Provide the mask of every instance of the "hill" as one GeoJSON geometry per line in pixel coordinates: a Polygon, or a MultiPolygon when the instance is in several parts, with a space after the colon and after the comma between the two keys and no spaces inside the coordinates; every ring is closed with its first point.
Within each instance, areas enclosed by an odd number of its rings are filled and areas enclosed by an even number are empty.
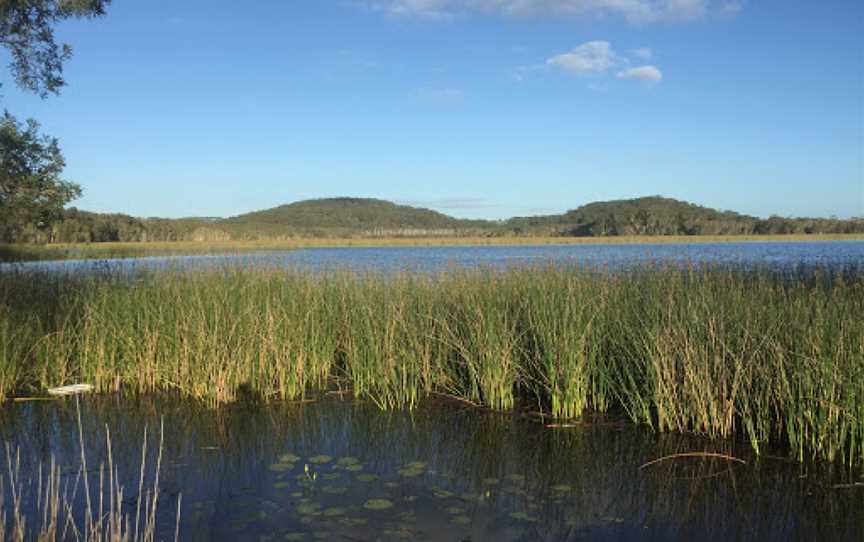
{"type": "Polygon", "coordinates": [[[646,235],[704,235],[753,234],[759,218],[728,211],[721,211],[674,199],[657,196],[639,198],[590,203],[560,215],[514,218],[507,222],[513,227],[534,230],[544,230],[561,235],[586,236],[646,235]]]}
{"type": "Polygon", "coordinates": [[[804,218],[771,217],[764,219],[729,211],[721,211],[661,196],[590,203],[558,215],[518,217],[501,222],[458,219],[433,210],[402,205],[378,199],[340,198],[307,200],[228,218],[197,217],[180,219],[138,218],[120,214],[101,214],[67,208],[63,218],[46,230],[27,229],[18,242],[181,241],[276,240],[300,237],[361,238],[385,237],[512,236],[581,236],[831,234],[864,233],[864,219],[804,218]]]}
{"type": "Polygon", "coordinates": [[[429,209],[400,205],[384,200],[360,198],[331,198],[307,200],[233,217],[220,222],[220,226],[249,232],[292,233],[334,233],[370,235],[414,235],[451,234],[456,231],[480,229],[491,226],[488,222],[457,219],[429,209]]]}

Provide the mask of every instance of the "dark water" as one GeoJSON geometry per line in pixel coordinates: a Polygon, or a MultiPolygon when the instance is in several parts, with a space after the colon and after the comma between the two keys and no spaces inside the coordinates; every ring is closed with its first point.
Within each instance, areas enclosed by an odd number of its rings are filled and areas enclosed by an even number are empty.
{"type": "Polygon", "coordinates": [[[288,251],[258,252],[239,255],[162,257],[80,261],[34,262],[19,264],[0,264],[0,270],[14,268],[30,268],[72,271],[149,269],[179,266],[186,268],[195,268],[226,264],[244,266],[264,265],[315,270],[343,268],[365,271],[414,271],[435,272],[454,267],[463,268],[483,265],[499,268],[522,264],[564,263],[613,268],[619,268],[648,263],[709,263],[726,265],[788,267],[800,265],[830,267],[864,263],[864,241],[821,241],[817,242],[761,242],[666,244],[607,244],[520,246],[415,247],[354,248],[316,248],[288,251]]]}
{"type": "MultiPolygon", "coordinates": [[[[90,467],[106,459],[105,428],[110,428],[113,452],[127,495],[135,495],[144,426],[150,426],[150,463],[154,462],[158,439],[152,431],[164,416],[165,436],[158,538],[173,539],[177,498],[182,493],[181,538],[189,540],[427,540],[431,541],[686,540],[861,540],[864,532],[864,487],[834,487],[856,484],[862,473],[828,465],[798,465],[777,457],[753,458],[746,443],[713,443],[695,437],[656,435],[643,428],[608,421],[571,428],[550,429],[524,416],[489,413],[444,401],[430,401],[415,412],[383,413],[372,406],[326,398],[309,404],[235,405],[215,411],[169,397],[127,398],[86,398],[82,404],[83,431],[90,467]],[[639,469],[647,462],[673,453],[714,451],[745,459],[746,465],[720,459],[680,458],[639,469]]],[[[6,405],[0,412],[1,437],[22,452],[24,473],[34,473],[33,465],[57,456],[71,480],[79,464],[74,400],[6,405]]]]}

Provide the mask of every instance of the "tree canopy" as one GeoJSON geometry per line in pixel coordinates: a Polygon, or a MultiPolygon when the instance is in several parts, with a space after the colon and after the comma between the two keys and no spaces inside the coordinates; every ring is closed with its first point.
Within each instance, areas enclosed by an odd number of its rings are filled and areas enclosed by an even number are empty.
{"type": "Polygon", "coordinates": [[[56,139],[39,133],[39,125],[32,119],[23,124],[7,113],[0,120],[0,240],[12,242],[19,238],[22,230],[28,226],[44,230],[55,220],[61,217],[63,208],[66,204],[80,195],[80,186],[64,180],[60,176],[65,164],[56,139]]]}
{"type": "Polygon", "coordinates": [[[54,35],[54,26],[62,20],[71,18],[94,17],[102,15],[110,0],[1,0],[0,5],[0,45],[7,49],[11,57],[10,69],[19,87],[45,98],[51,93],[58,94],[61,87],[65,85],[62,75],[64,62],[71,57],[72,51],[68,44],[57,44],[54,35]]]}
{"type": "MultiPolygon", "coordinates": [[[[80,186],[60,178],[65,162],[56,139],[39,133],[39,124],[31,119],[22,124],[5,111],[0,123],[0,241],[14,241],[20,239],[23,230],[44,230],[55,220],[62,217],[64,206],[81,194],[80,186]]],[[[71,47],[67,44],[57,44],[54,34],[54,26],[62,20],[71,18],[94,17],[102,15],[110,0],[0,0],[0,45],[8,51],[11,58],[9,68],[18,86],[22,89],[36,94],[44,99],[50,94],[57,94],[65,82],[62,76],[64,62],[71,57],[71,47]]]]}

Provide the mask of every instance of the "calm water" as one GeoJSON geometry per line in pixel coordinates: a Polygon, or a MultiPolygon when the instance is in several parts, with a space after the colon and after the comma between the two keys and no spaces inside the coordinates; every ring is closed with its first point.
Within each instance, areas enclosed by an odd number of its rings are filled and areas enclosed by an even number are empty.
{"type": "Polygon", "coordinates": [[[319,248],[219,256],[160,257],[87,261],[34,262],[20,264],[0,264],[0,270],[15,267],[73,271],[110,269],[125,270],[179,266],[193,268],[230,264],[246,266],[263,265],[316,270],[342,268],[366,271],[415,271],[434,272],[456,267],[490,266],[498,268],[521,264],[565,263],[614,268],[619,268],[648,263],[715,263],[745,266],[762,265],[784,267],[816,265],[830,267],[864,263],[864,241],[822,241],[818,242],[756,242],[701,244],[641,244],[512,246],[343,248],[319,248]]]}
{"type": "MultiPolygon", "coordinates": [[[[119,465],[127,495],[134,495],[145,424],[153,431],[165,417],[165,441],[161,488],[160,538],[173,538],[177,495],[182,493],[181,538],[191,540],[427,540],[431,541],[634,540],[860,540],[864,529],[864,488],[834,486],[856,483],[858,474],[827,466],[799,465],[774,457],[753,458],[746,443],[714,443],[687,436],[655,435],[643,428],[609,422],[553,430],[523,416],[490,413],[432,400],[415,412],[384,413],[369,405],[326,399],[307,404],[235,405],[216,411],[167,397],[129,398],[86,398],[81,406],[90,469],[105,458],[105,427],[110,428],[115,463],[119,465]],[[747,461],[747,466],[716,459],[676,459],[640,469],[642,464],[665,455],[696,450],[729,453],[747,461]]],[[[22,451],[25,474],[54,454],[65,467],[66,480],[73,480],[78,464],[74,400],[6,405],[0,412],[1,437],[22,451]]],[[[151,433],[150,452],[155,453],[157,438],[151,433]]]]}

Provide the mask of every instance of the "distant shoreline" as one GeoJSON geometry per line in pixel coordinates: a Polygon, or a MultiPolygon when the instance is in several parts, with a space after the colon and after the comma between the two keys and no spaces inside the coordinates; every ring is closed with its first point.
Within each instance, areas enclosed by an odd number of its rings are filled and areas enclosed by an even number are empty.
{"type": "Polygon", "coordinates": [[[864,241],[864,234],[791,234],[785,235],[767,234],[760,235],[629,236],[581,237],[478,237],[427,237],[359,238],[304,238],[280,240],[221,241],[104,242],[98,243],[65,243],[41,245],[0,245],[0,261],[25,261],[63,259],[94,259],[157,256],[214,255],[273,250],[290,250],[304,248],[341,248],[475,246],[528,246],[569,245],[636,244],[690,244],[756,242],[783,242],[864,241]]]}

